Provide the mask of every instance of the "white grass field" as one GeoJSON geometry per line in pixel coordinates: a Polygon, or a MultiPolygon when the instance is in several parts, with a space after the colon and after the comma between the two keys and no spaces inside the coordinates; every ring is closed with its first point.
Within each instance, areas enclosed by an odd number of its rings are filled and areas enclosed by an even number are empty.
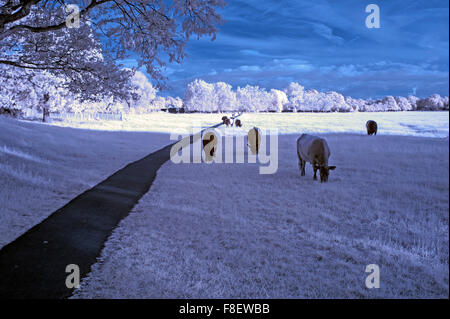
{"type": "MultiPolygon", "coordinates": [[[[259,298],[386,298],[448,298],[449,174],[449,112],[397,112],[393,113],[356,113],[242,114],[243,129],[220,128],[225,135],[245,135],[254,125],[264,130],[277,129],[279,134],[279,161],[276,175],[259,175],[259,164],[164,164],[151,189],[107,241],[101,257],[74,297],[115,298],[224,298],[228,297],[259,298]],[[329,165],[338,165],[326,185],[313,181],[311,167],[307,165],[307,177],[300,178],[295,147],[296,138],[305,131],[328,138],[332,153],[329,165]],[[364,287],[366,264],[379,264],[381,271],[381,288],[369,290],[364,287]],[[375,119],[379,126],[379,136],[365,136],[365,121],[375,119]]],[[[223,114],[154,114],[128,116],[124,121],[54,122],[49,124],[31,123],[0,118],[0,249],[78,195],[124,166],[172,142],[167,133],[184,133],[218,123],[223,114]]]]}
{"type": "Polygon", "coordinates": [[[54,127],[35,123],[21,122],[0,117],[0,248],[13,240],[30,228],[41,221],[76,196],[95,185],[130,162],[135,161],[169,143],[168,134],[121,132],[107,132],[54,127]]]}
{"type": "Polygon", "coordinates": [[[160,170],[150,192],[142,198],[129,217],[122,221],[107,243],[100,259],[75,295],[74,298],[448,298],[449,216],[449,145],[447,139],[388,136],[369,137],[364,135],[326,134],[332,153],[330,164],[337,165],[336,171],[331,172],[329,183],[313,182],[311,166],[307,166],[307,176],[300,177],[296,153],[296,135],[279,136],[279,169],[275,175],[259,175],[258,164],[175,164],[168,162],[160,170]],[[370,264],[379,264],[381,275],[381,289],[365,288],[365,267],[370,264]]]}
{"type": "MultiPolygon", "coordinates": [[[[352,133],[361,134],[365,133],[365,122],[370,119],[377,121],[379,126],[379,135],[400,135],[444,138],[449,136],[449,112],[385,112],[369,113],[365,112],[355,113],[244,113],[240,118],[244,125],[243,129],[247,131],[254,126],[264,129],[271,129],[276,128],[280,134],[297,134],[301,132],[320,133],[352,133]]],[[[51,125],[113,131],[143,131],[173,133],[182,133],[192,128],[197,129],[217,124],[224,114],[205,114],[198,113],[190,114],[171,114],[163,112],[157,112],[143,115],[124,115],[124,121],[67,121],[63,122],[55,121],[51,125]]],[[[231,114],[224,115],[231,116],[231,114]]]]}

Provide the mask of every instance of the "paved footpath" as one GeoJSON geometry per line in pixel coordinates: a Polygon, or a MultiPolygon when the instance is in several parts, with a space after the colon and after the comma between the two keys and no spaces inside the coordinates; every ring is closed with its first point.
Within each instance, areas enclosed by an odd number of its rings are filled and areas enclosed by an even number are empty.
{"type": "MultiPolygon", "coordinates": [[[[118,171],[96,186],[80,195],[52,214],[46,219],[0,250],[0,299],[58,299],[70,297],[74,289],[68,289],[65,284],[67,276],[66,269],[67,265],[74,264],[79,266],[81,279],[89,273],[92,266],[100,255],[105,243],[118,223],[129,214],[135,205],[144,194],[148,192],[159,168],[170,159],[171,144],[133,163],[118,171]]],[[[193,142],[192,135],[185,145],[193,142]]],[[[223,124],[216,124],[214,128],[223,124]]]]}

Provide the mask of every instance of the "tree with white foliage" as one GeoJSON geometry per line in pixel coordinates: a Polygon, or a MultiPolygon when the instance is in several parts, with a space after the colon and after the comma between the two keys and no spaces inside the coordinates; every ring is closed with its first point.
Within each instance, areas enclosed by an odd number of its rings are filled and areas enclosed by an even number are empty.
{"type": "Polygon", "coordinates": [[[0,108],[21,112],[30,105],[38,105],[38,97],[27,78],[31,77],[34,74],[27,74],[26,69],[19,72],[15,72],[12,67],[4,65],[0,65],[0,74],[2,74],[2,85],[0,85],[0,108]],[[21,81],[26,77],[27,81],[21,81]]]}
{"type": "Polygon", "coordinates": [[[401,111],[409,111],[413,110],[413,107],[407,98],[403,97],[395,97],[396,102],[401,111]]]}
{"type": "Polygon", "coordinates": [[[392,96],[388,96],[383,99],[372,102],[367,103],[365,111],[368,112],[378,112],[395,111],[399,111],[401,110],[398,105],[394,97],[392,96]]]}
{"type": "Polygon", "coordinates": [[[359,111],[364,112],[366,108],[366,100],[362,99],[355,99],[350,97],[346,97],[345,100],[346,104],[349,105],[352,111],[357,112],[359,111]]]}
{"type": "Polygon", "coordinates": [[[304,91],[304,87],[299,84],[295,82],[291,82],[285,90],[284,90],[287,96],[289,102],[286,106],[286,110],[291,110],[296,112],[296,111],[301,109],[301,104],[303,100],[304,91]]]}
{"type": "Polygon", "coordinates": [[[324,100],[324,106],[323,111],[330,112],[349,112],[353,110],[346,102],[346,101],[343,95],[339,93],[333,91],[331,92],[326,92],[325,94],[321,94],[324,100]]]}
{"type": "Polygon", "coordinates": [[[221,112],[230,112],[235,111],[236,105],[236,93],[232,90],[232,86],[226,83],[222,82],[214,83],[214,89],[215,101],[217,104],[217,109],[221,112]]]}
{"type": "MultiPolygon", "coordinates": [[[[133,72],[119,69],[108,54],[102,50],[101,43],[94,35],[92,24],[88,22],[80,23],[79,27],[75,29],[64,28],[47,32],[31,32],[25,25],[32,29],[57,20],[56,16],[62,13],[62,8],[55,10],[53,14],[37,6],[30,6],[30,13],[21,19],[7,24],[1,29],[2,8],[0,5],[0,64],[12,67],[20,74],[25,74],[19,70],[26,70],[26,74],[34,73],[38,76],[43,72],[59,79],[58,85],[70,91],[81,98],[101,100],[104,95],[114,95],[119,99],[127,96],[129,91],[129,79],[133,72]]],[[[26,81],[28,77],[24,77],[21,81],[26,81]]]]}
{"type": "Polygon", "coordinates": [[[408,102],[411,104],[412,110],[417,110],[417,103],[420,99],[418,97],[410,95],[410,96],[407,97],[408,102]]]}
{"type": "Polygon", "coordinates": [[[167,108],[166,98],[161,96],[157,96],[152,102],[150,106],[148,108],[141,110],[142,113],[146,113],[150,111],[160,111],[167,108]]]}
{"type": "Polygon", "coordinates": [[[449,108],[449,96],[445,96],[443,99],[443,110],[447,110],[448,112],[449,108]]]}
{"type": "Polygon", "coordinates": [[[153,87],[153,86],[149,81],[146,75],[139,71],[136,71],[134,75],[131,79],[132,91],[134,94],[127,102],[129,108],[138,108],[143,109],[150,108],[152,102],[156,97],[157,89],[153,87]]]}
{"type": "Polygon", "coordinates": [[[185,56],[184,49],[189,38],[194,35],[198,37],[209,35],[214,39],[221,18],[215,10],[225,5],[222,0],[169,1],[157,0],[139,0],[135,1],[119,0],[59,0],[55,1],[39,0],[0,0],[0,63],[22,69],[50,72],[57,77],[66,80],[65,86],[79,97],[101,99],[98,95],[112,94],[122,100],[128,91],[124,87],[132,74],[121,68],[117,61],[132,58],[138,60],[138,68],[143,66],[159,87],[163,86],[165,79],[161,73],[166,64],[165,57],[171,62],[181,63],[185,56]],[[78,4],[80,14],[74,14],[75,10],[72,4],[78,4]],[[66,8],[72,8],[69,13],[66,8]]]}
{"type": "Polygon", "coordinates": [[[288,104],[289,102],[286,93],[282,91],[274,89],[270,89],[272,90],[269,92],[270,100],[271,100],[270,105],[268,110],[274,112],[282,112],[284,108],[284,106],[288,104]]]}
{"type": "Polygon", "coordinates": [[[319,92],[315,90],[306,90],[303,95],[303,99],[301,103],[297,109],[298,112],[303,112],[320,111],[320,107],[318,104],[318,100],[317,98],[319,94],[319,92]]]}
{"type": "MultiPolygon", "coordinates": [[[[444,110],[446,107],[446,102],[445,98],[443,98],[438,94],[434,94],[429,97],[424,99],[419,100],[417,103],[417,109],[420,110],[431,111],[444,110]]],[[[447,110],[448,108],[448,101],[447,103],[447,110]]]]}
{"type": "Polygon", "coordinates": [[[197,79],[190,83],[189,83],[185,92],[183,103],[187,111],[191,111],[208,112],[218,111],[217,104],[214,92],[214,85],[199,79],[197,79]]]}
{"type": "Polygon", "coordinates": [[[298,83],[292,82],[283,91],[272,89],[268,92],[264,88],[248,85],[242,88],[238,87],[235,93],[230,85],[222,82],[211,84],[198,79],[189,84],[186,91],[184,101],[185,105],[189,111],[212,112],[229,112],[233,111],[256,112],[280,112],[284,111],[307,112],[369,112],[392,111],[407,111],[416,110],[418,104],[424,110],[439,110],[448,109],[448,97],[443,98],[438,95],[434,95],[426,99],[421,100],[411,95],[407,98],[388,96],[382,99],[374,100],[355,99],[351,97],[345,97],[341,94],[333,91],[329,92],[319,92],[315,90],[306,90],[298,83]]]}
{"type": "Polygon", "coordinates": [[[244,88],[238,87],[236,93],[236,97],[238,108],[237,106],[237,111],[251,112],[255,112],[266,111],[269,109],[271,103],[270,98],[267,97],[267,92],[261,89],[257,86],[252,86],[248,85],[244,88]]]}
{"type": "Polygon", "coordinates": [[[179,109],[183,107],[183,101],[182,99],[178,97],[174,98],[174,97],[169,96],[165,98],[165,106],[166,108],[170,107],[174,107],[179,109]]]}
{"type": "Polygon", "coordinates": [[[1,65],[0,68],[2,76],[2,85],[0,88],[0,98],[3,108],[19,110],[23,113],[30,109],[42,113],[42,119],[44,122],[51,112],[59,112],[65,108],[70,100],[67,97],[69,91],[60,84],[64,81],[56,77],[52,74],[48,72],[36,72],[32,70],[18,70],[10,66],[1,65]]]}
{"type": "Polygon", "coordinates": [[[297,108],[297,111],[308,112],[348,112],[352,110],[352,109],[346,102],[345,98],[341,94],[334,92],[330,92],[322,93],[315,90],[309,90],[304,92],[303,99],[300,104],[300,108],[297,108]]]}

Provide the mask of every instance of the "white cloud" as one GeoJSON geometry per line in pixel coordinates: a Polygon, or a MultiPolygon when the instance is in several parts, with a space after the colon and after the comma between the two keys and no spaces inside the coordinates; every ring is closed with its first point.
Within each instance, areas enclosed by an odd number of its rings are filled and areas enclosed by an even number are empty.
{"type": "Polygon", "coordinates": [[[241,50],[240,52],[245,55],[250,56],[262,56],[264,55],[260,52],[256,50],[244,49],[245,50],[241,50]]]}
{"type": "Polygon", "coordinates": [[[247,71],[260,72],[262,71],[261,67],[256,65],[248,66],[249,65],[244,65],[239,67],[239,70],[243,71],[247,71]]]}

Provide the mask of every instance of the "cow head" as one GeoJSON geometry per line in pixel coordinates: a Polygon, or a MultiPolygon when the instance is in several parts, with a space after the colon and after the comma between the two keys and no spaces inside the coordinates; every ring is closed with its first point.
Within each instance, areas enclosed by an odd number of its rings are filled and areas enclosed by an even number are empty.
{"type": "Polygon", "coordinates": [[[320,178],[321,182],[326,182],[328,181],[329,173],[330,170],[333,170],[337,167],[335,166],[321,166],[320,168],[319,166],[320,174],[320,178]]]}

